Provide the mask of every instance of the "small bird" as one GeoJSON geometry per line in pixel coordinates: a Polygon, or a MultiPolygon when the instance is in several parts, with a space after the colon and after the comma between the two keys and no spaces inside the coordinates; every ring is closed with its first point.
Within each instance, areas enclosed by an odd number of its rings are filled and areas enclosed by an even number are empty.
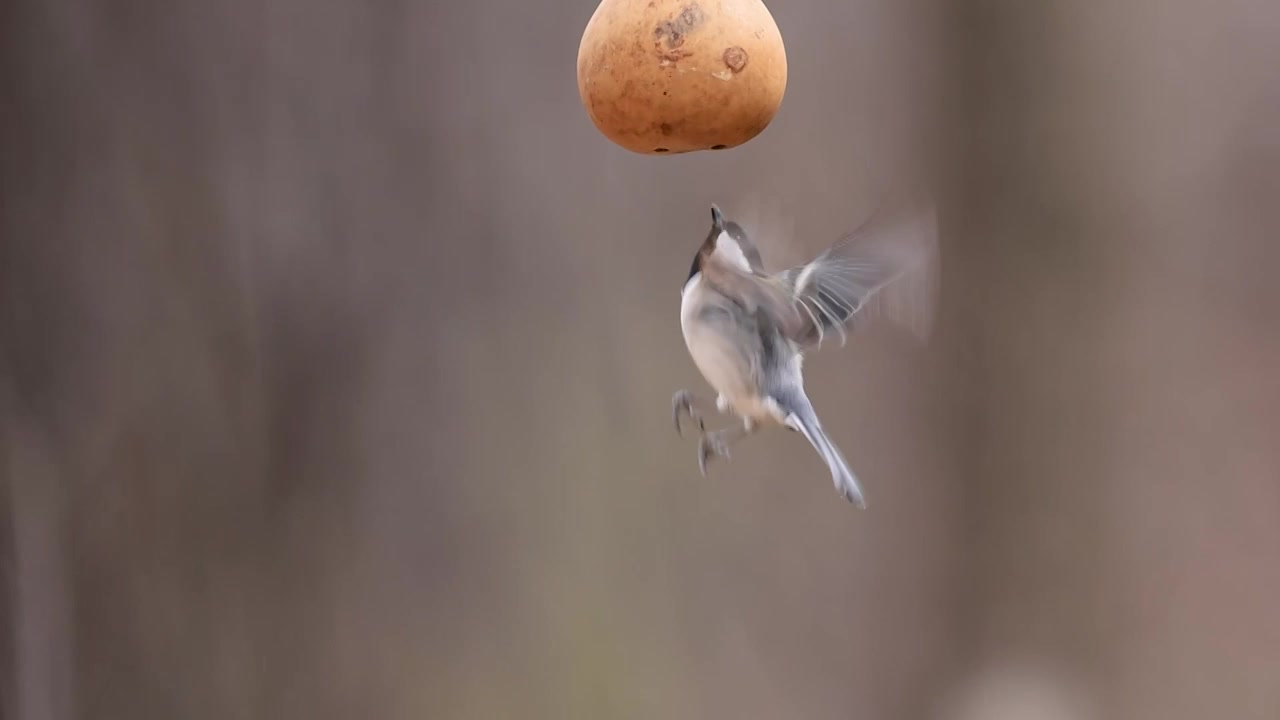
{"type": "Polygon", "coordinates": [[[711,205],[712,228],[694,256],[681,296],[680,318],[683,336],[694,363],[716,393],[716,410],[737,414],[742,424],[710,433],[694,407],[695,395],[683,389],[673,395],[673,419],[680,434],[682,414],[696,421],[700,429],[699,466],[704,477],[710,456],[729,457],[729,446],[763,426],[780,425],[802,434],[827,464],[837,491],[857,507],[866,508],[863,489],[839,449],[828,437],[804,389],[802,366],[805,354],[819,348],[829,335],[839,335],[843,347],[855,319],[868,316],[870,306],[889,303],[889,317],[911,327],[921,338],[929,333],[936,291],[937,239],[935,214],[931,202],[913,203],[897,213],[878,210],[863,224],[813,260],[774,274],[766,273],[754,242],[738,223],[728,220],[715,204],[711,205]]]}

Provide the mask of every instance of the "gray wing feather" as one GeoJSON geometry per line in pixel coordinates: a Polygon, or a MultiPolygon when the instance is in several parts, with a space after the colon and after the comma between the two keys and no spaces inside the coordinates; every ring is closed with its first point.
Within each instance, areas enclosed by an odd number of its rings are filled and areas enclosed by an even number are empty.
{"type": "Polygon", "coordinates": [[[890,213],[883,209],[831,248],[808,263],[784,270],[777,277],[790,291],[803,319],[792,339],[804,346],[820,346],[826,337],[835,334],[845,343],[848,328],[854,320],[879,310],[920,337],[927,337],[931,329],[937,286],[937,242],[936,217],[932,206],[926,200],[890,213]]]}

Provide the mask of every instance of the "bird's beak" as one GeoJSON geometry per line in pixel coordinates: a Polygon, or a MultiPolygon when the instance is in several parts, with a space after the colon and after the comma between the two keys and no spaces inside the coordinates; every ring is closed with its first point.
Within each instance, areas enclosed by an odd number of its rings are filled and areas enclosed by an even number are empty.
{"type": "Polygon", "coordinates": [[[723,229],[724,222],[724,218],[723,214],[716,204],[711,204],[711,210],[713,225],[716,229],[723,229]]]}

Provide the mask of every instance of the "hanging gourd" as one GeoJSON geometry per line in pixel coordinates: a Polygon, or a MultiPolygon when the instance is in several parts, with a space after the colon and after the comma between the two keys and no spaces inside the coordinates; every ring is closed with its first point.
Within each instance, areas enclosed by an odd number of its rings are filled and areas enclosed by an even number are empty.
{"type": "Polygon", "coordinates": [[[787,75],[785,48],[777,26],[762,0],[602,0],[585,28],[579,50],[577,70],[581,100],[597,129],[615,144],[641,154],[667,154],[735,147],[753,139],[771,122],[783,99],[787,75]]]}

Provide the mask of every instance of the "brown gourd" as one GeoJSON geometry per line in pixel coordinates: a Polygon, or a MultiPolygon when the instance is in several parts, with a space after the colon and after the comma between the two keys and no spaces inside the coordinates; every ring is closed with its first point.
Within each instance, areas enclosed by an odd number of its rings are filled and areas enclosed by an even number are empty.
{"type": "Polygon", "coordinates": [[[756,137],[774,118],[784,95],[787,73],[785,50],[777,25],[761,0],[602,0],[586,27],[579,48],[577,71],[581,99],[596,128],[611,141],[635,153],[671,154],[736,147],[756,137]]]}

